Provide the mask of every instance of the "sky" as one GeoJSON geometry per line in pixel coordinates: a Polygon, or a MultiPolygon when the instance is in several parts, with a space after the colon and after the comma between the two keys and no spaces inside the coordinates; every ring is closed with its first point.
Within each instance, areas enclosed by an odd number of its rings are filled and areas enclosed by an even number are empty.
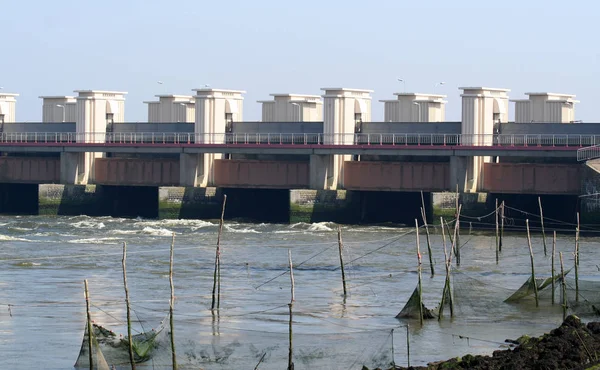
{"type": "MultiPolygon", "coordinates": [[[[596,0],[565,1],[545,0],[506,0],[502,1],[442,0],[416,1],[392,0],[304,0],[299,2],[282,0],[237,0],[217,1],[195,0],[112,0],[92,1],[70,0],[0,0],[0,30],[2,34],[0,65],[0,92],[20,94],[17,103],[17,121],[42,121],[42,95],[74,95],[73,90],[85,89],[126,91],[125,120],[129,122],[147,121],[147,108],[143,101],[154,100],[156,94],[193,94],[192,89],[209,85],[214,88],[245,90],[244,121],[261,120],[261,107],[257,100],[271,99],[270,93],[322,94],[322,87],[342,87],[374,90],[372,121],[383,121],[383,104],[379,100],[394,99],[394,91],[447,94],[446,121],[457,121],[461,119],[460,86],[508,87],[510,99],[525,98],[524,92],[551,92],[577,94],[576,119],[600,123],[600,115],[596,103],[600,101],[600,55],[598,21],[600,3],[596,0]]],[[[511,103],[511,118],[515,109],[511,103]]]]}

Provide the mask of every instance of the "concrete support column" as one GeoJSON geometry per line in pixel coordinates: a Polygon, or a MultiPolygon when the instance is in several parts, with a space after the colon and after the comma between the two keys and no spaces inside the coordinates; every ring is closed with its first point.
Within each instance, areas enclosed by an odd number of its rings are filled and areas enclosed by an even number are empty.
{"type": "Polygon", "coordinates": [[[333,164],[333,155],[310,155],[309,172],[309,185],[311,189],[318,190],[324,190],[330,188],[330,179],[329,175],[331,172],[333,164]]]}
{"type": "MultiPolygon", "coordinates": [[[[242,121],[243,113],[243,99],[242,95],[246,91],[234,90],[225,90],[206,88],[204,89],[193,89],[196,93],[195,100],[195,135],[196,143],[218,144],[225,142],[225,134],[229,131],[232,124],[237,121],[242,121]]],[[[196,184],[203,187],[214,185],[214,160],[223,158],[225,153],[208,153],[199,155],[198,163],[199,169],[195,169],[198,177],[196,184]]]]}
{"type": "Polygon", "coordinates": [[[60,184],[71,185],[80,184],[79,164],[83,161],[85,153],[60,152],[60,184]]]}
{"type": "Polygon", "coordinates": [[[188,187],[196,187],[203,181],[204,165],[204,154],[194,154],[180,153],[180,177],[179,181],[181,186],[188,187]]]}
{"type": "MultiPolygon", "coordinates": [[[[341,88],[321,88],[326,93],[323,95],[324,101],[324,144],[345,144],[349,145],[354,143],[355,133],[360,131],[363,122],[371,122],[371,98],[370,94],[373,90],[365,90],[341,88]]],[[[345,161],[350,161],[353,157],[349,155],[335,155],[330,166],[330,170],[328,174],[330,180],[327,185],[327,190],[335,190],[339,188],[343,188],[343,166],[345,161]]]]}
{"type": "Polygon", "coordinates": [[[458,191],[461,193],[466,191],[466,189],[469,183],[468,171],[467,170],[470,157],[451,156],[450,159],[450,190],[453,191],[458,187],[458,191]]]}
{"type": "MultiPolygon", "coordinates": [[[[478,87],[460,87],[463,91],[462,98],[462,108],[461,143],[464,145],[485,146],[494,144],[494,137],[498,130],[500,124],[508,121],[508,107],[509,101],[507,93],[511,90],[505,89],[478,87]]],[[[491,157],[473,157],[468,160],[467,171],[470,180],[466,182],[465,192],[476,192],[483,186],[483,164],[491,162],[491,157]]]]}
{"type": "MultiPolygon", "coordinates": [[[[124,122],[124,96],[126,92],[88,90],[76,90],[77,95],[76,102],[76,138],[77,142],[88,143],[106,143],[106,138],[107,126],[115,122],[124,122]]],[[[94,167],[95,159],[104,157],[105,153],[84,153],[83,158],[79,161],[77,181],[78,184],[94,183],[94,167]]]]}

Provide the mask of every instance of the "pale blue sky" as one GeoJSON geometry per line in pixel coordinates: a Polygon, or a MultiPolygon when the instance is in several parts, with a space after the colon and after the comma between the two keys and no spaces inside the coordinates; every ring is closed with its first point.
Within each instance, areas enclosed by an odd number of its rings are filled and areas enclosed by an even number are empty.
{"type": "Polygon", "coordinates": [[[41,95],[70,95],[78,88],[128,91],[125,114],[127,121],[146,121],[148,112],[142,101],[163,93],[192,94],[191,89],[208,84],[215,88],[246,90],[244,120],[260,120],[260,105],[255,101],[269,99],[269,93],[321,94],[321,86],[374,89],[373,120],[383,120],[383,104],[377,100],[393,98],[392,94],[403,89],[398,77],[406,79],[406,91],[448,94],[447,120],[460,120],[459,86],[480,86],[510,88],[510,98],[523,98],[526,91],[545,91],[576,94],[581,103],[577,107],[576,118],[591,122],[600,122],[597,104],[600,100],[599,1],[514,0],[496,1],[453,0],[406,1],[402,0],[340,1],[233,0],[223,1],[179,0],[109,0],[95,1],[73,0],[0,0],[0,30],[1,34],[0,83],[4,92],[18,92],[17,121],[41,121],[41,95]],[[435,82],[445,81],[447,85],[434,89],[435,82]]]}

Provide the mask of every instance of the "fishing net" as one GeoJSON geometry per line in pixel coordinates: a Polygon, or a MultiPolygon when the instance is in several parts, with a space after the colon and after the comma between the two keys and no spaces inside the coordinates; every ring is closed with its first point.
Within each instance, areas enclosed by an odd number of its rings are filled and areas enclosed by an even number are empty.
{"type": "MultiPolygon", "coordinates": [[[[589,316],[600,316],[600,281],[579,280],[577,284],[574,278],[569,277],[565,279],[566,289],[566,295],[567,307],[570,312],[578,315],[589,316]]],[[[556,288],[562,290],[559,284],[556,288]]],[[[561,304],[563,298],[561,293],[561,304]]]]}
{"type": "MultiPolygon", "coordinates": [[[[89,340],[90,340],[89,335],[88,326],[86,325],[82,344],[79,355],[74,367],[78,369],[84,369],[82,368],[91,369],[90,365],[89,340]]],[[[99,344],[96,336],[94,335],[92,338],[92,351],[91,356],[93,367],[94,369],[103,370],[111,370],[104,356],[99,344]]]]}
{"type": "MultiPolygon", "coordinates": [[[[562,275],[558,275],[553,278],[552,277],[544,278],[537,278],[535,279],[538,292],[538,298],[544,298],[551,297],[552,293],[552,283],[554,279],[554,289],[558,288],[561,281],[562,275]]],[[[533,283],[532,277],[529,277],[526,282],[509,297],[504,302],[518,302],[525,298],[534,298],[535,294],[535,287],[533,283]]],[[[564,275],[568,274],[568,270],[564,275]]]]}
{"type": "MultiPolygon", "coordinates": [[[[98,361],[99,366],[107,365],[122,365],[130,363],[129,354],[129,343],[128,338],[122,335],[117,336],[115,332],[96,324],[93,324],[93,348],[95,352],[92,357],[94,362],[98,361]]],[[[135,363],[142,363],[147,361],[153,357],[154,351],[158,346],[158,343],[163,335],[161,333],[166,332],[165,327],[166,319],[160,323],[159,327],[150,331],[137,334],[132,336],[132,345],[135,363]]],[[[75,366],[77,368],[89,368],[89,358],[88,343],[89,339],[88,330],[86,325],[82,346],[77,360],[75,366]]],[[[98,368],[103,370],[103,367],[98,368]]]]}
{"type": "Polygon", "coordinates": [[[419,290],[418,285],[414,290],[409,299],[401,311],[396,316],[396,318],[406,318],[415,319],[419,318],[421,311],[424,319],[431,319],[436,318],[437,310],[433,309],[428,309],[421,301],[421,310],[419,310],[419,303],[421,300],[419,297],[419,290]]]}

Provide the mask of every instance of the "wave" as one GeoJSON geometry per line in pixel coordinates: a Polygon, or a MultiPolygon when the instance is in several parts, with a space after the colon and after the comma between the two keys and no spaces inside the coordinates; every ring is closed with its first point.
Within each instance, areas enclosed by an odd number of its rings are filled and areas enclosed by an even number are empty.
{"type": "Polygon", "coordinates": [[[41,263],[33,262],[17,262],[19,263],[15,263],[14,266],[19,267],[32,267],[39,266],[43,265],[41,263]]]}
{"type": "Polygon", "coordinates": [[[136,221],[136,225],[161,228],[166,227],[188,227],[191,231],[195,231],[199,229],[210,227],[218,226],[218,225],[208,221],[192,219],[168,219],[153,221],[140,219],[136,221]]]}
{"type": "Polygon", "coordinates": [[[0,234],[0,241],[18,241],[29,242],[33,242],[32,240],[21,238],[14,237],[6,235],[0,234]]]}
{"type": "Polygon", "coordinates": [[[120,240],[121,242],[122,238],[112,237],[104,237],[100,238],[95,238],[77,239],[68,241],[68,243],[77,244],[119,244],[115,242],[120,240]]]}
{"type": "Polygon", "coordinates": [[[240,228],[238,229],[233,226],[225,224],[224,223],[224,227],[227,232],[236,233],[249,233],[260,234],[261,232],[254,229],[248,227],[244,228],[240,228]]]}
{"type": "Polygon", "coordinates": [[[106,226],[103,222],[85,221],[78,221],[80,222],[75,222],[71,224],[69,224],[73,227],[83,229],[102,229],[106,227],[106,226]]]}
{"type": "Polygon", "coordinates": [[[173,231],[163,228],[159,228],[145,227],[142,229],[142,233],[155,236],[171,236],[173,233],[173,231]]]}
{"type": "Polygon", "coordinates": [[[334,230],[326,225],[332,225],[332,223],[327,222],[323,222],[319,223],[314,223],[309,226],[308,231],[319,232],[328,231],[332,231],[334,230]]]}

